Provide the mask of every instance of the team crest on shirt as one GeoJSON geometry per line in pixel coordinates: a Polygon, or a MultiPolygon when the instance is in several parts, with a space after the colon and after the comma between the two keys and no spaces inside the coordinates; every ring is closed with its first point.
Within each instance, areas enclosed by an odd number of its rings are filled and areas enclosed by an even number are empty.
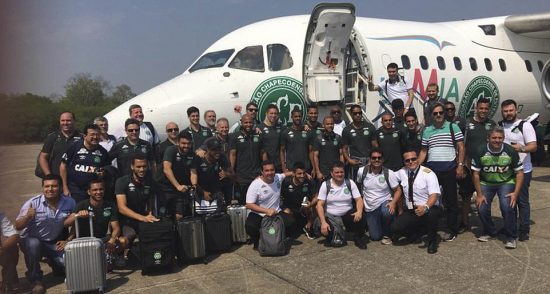
{"type": "Polygon", "coordinates": [[[382,184],[385,182],[385,178],[383,175],[379,177],[378,180],[379,183],[382,184]]]}
{"type": "Polygon", "coordinates": [[[76,153],[79,154],[88,154],[88,152],[86,148],[82,148],[76,153]]]}
{"type": "Polygon", "coordinates": [[[485,125],[485,129],[488,130],[492,129],[491,128],[491,124],[490,123],[486,123],[485,125]]]}
{"type": "Polygon", "coordinates": [[[147,153],[147,149],[146,146],[142,146],[141,148],[141,152],[143,153],[147,153]]]}
{"type": "Polygon", "coordinates": [[[94,157],[94,162],[96,163],[100,163],[101,162],[101,158],[97,156],[94,157]]]}
{"type": "Polygon", "coordinates": [[[207,136],[207,131],[205,130],[203,130],[202,133],[203,136],[207,136]]]}
{"type": "Polygon", "coordinates": [[[398,136],[398,134],[397,133],[393,133],[392,136],[393,138],[397,138],[398,136]]]}
{"type": "Polygon", "coordinates": [[[343,192],[344,190],[344,194],[350,194],[350,190],[346,187],[347,188],[344,188],[343,192]]]}
{"type": "Polygon", "coordinates": [[[150,193],[150,187],[148,186],[144,186],[144,192],[143,193],[147,195],[148,194],[150,193]]]}
{"type": "Polygon", "coordinates": [[[303,188],[302,186],[302,192],[307,192],[308,188],[306,184],[303,188]]]}
{"type": "Polygon", "coordinates": [[[302,138],[307,138],[307,132],[306,131],[302,131],[302,138]]]}
{"type": "Polygon", "coordinates": [[[257,135],[254,135],[253,137],[253,141],[254,143],[258,143],[259,140],[257,135]]]}
{"type": "Polygon", "coordinates": [[[334,146],[337,146],[338,145],[338,141],[334,140],[333,143],[334,146]]]}
{"type": "Polygon", "coordinates": [[[363,132],[364,135],[369,135],[369,130],[368,129],[364,129],[363,132]]]}
{"type": "Polygon", "coordinates": [[[109,217],[111,216],[111,212],[110,209],[105,209],[103,212],[103,216],[105,217],[109,217]]]}

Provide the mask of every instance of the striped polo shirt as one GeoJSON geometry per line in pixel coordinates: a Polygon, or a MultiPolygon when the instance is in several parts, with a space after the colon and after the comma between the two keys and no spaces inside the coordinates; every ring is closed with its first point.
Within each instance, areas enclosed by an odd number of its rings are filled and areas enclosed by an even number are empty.
{"type": "MultiPolygon", "coordinates": [[[[427,159],[424,165],[435,171],[448,171],[456,167],[456,153],[452,135],[450,129],[451,124],[447,121],[445,121],[441,128],[437,128],[433,125],[428,126],[424,131],[422,137],[422,147],[429,149],[427,159]]],[[[463,141],[464,137],[460,129],[457,124],[453,123],[452,126],[454,133],[454,141],[463,141]]]]}

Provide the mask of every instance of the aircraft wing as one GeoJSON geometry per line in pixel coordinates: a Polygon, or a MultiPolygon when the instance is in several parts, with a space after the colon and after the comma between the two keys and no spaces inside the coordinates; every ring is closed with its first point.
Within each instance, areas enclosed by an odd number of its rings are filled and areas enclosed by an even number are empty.
{"type": "Polygon", "coordinates": [[[523,15],[514,15],[506,17],[504,23],[505,27],[514,33],[522,35],[528,37],[544,39],[550,39],[550,12],[546,13],[523,15]]]}

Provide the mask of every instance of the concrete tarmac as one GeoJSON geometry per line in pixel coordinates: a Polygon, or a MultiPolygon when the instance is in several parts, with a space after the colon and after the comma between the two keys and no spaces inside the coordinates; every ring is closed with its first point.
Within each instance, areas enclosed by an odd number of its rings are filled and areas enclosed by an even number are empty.
{"type": "MultiPolygon", "coordinates": [[[[153,276],[142,276],[135,262],[130,262],[128,269],[115,271],[108,275],[108,291],[117,293],[351,293],[550,293],[550,167],[535,167],[531,187],[531,218],[534,222],[531,231],[531,239],[527,242],[518,242],[518,249],[508,251],[501,240],[495,240],[484,243],[478,242],[475,236],[480,233],[478,216],[473,212],[470,218],[474,231],[461,234],[454,242],[440,242],[438,254],[428,255],[422,245],[383,245],[378,242],[369,242],[367,250],[359,250],[350,241],[348,246],[341,248],[327,248],[318,244],[319,240],[310,240],[302,236],[297,240],[302,244],[293,245],[289,255],[282,257],[262,257],[248,245],[235,246],[231,252],[209,257],[207,265],[202,263],[186,265],[169,274],[153,276]]],[[[0,146],[0,159],[3,169],[0,173],[0,209],[14,220],[23,202],[40,191],[40,180],[34,176],[35,162],[41,145],[18,145],[14,146],[0,146]]],[[[50,293],[61,293],[67,291],[63,279],[52,275],[47,264],[41,263],[45,274],[44,282],[50,293]]],[[[21,253],[18,269],[20,281],[17,291],[22,294],[31,291],[24,278],[25,264],[21,253]]],[[[493,215],[498,226],[503,225],[497,201],[493,204],[493,215]]]]}

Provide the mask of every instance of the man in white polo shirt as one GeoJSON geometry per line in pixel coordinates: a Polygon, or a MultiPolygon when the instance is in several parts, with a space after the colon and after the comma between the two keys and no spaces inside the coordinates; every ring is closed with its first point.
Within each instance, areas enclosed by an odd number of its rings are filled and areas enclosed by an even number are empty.
{"type": "Polygon", "coordinates": [[[519,226],[518,233],[518,237],[519,241],[525,241],[529,240],[530,226],[530,214],[529,191],[530,183],[532,175],[532,166],[530,153],[537,151],[537,146],[536,133],[531,123],[525,122],[517,117],[517,105],[514,100],[509,99],[501,102],[501,109],[503,121],[499,123],[503,127],[505,137],[504,142],[511,145],[514,150],[518,152],[520,160],[523,164],[523,171],[524,177],[519,196],[518,201],[519,220],[518,221],[519,226]]]}
{"type": "MultiPolygon", "coordinates": [[[[296,229],[296,223],[292,215],[282,212],[280,206],[280,194],[282,181],[285,177],[285,174],[276,174],[274,162],[268,161],[263,161],[261,175],[252,182],[247,190],[246,199],[246,207],[252,211],[248,216],[245,225],[246,232],[250,237],[255,249],[257,249],[259,240],[261,223],[264,216],[272,217],[278,214],[282,217],[285,227],[286,236],[294,236],[296,229]]],[[[291,175],[292,171],[286,174],[291,175]]]]}
{"type": "Polygon", "coordinates": [[[438,197],[441,194],[437,177],[433,171],[419,164],[416,151],[407,151],[403,153],[405,167],[397,172],[397,178],[401,184],[403,193],[399,188],[394,198],[395,201],[400,201],[402,193],[405,199],[406,207],[403,213],[391,224],[391,229],[397,236],[406,235],[409,240],[413,241],[421,237],[421,227],[426,228],[428,233],[428,242],[427,253],[432,254],[437,253],[437,228],[440,211],[438,197]]]}
{"type": "Polygon", "coordinates": [[[372,76],[368,76],[368,87],[369,91],[383,91],[390,103],[394,100],[398,99],[402,100],[405,106],[404,114],[410,110],[412,111],[414,110],[413,105],[414,91],[412,88],[412,81],[398,74],[398,65],[395,63],[390,63],[387,67],[388,79],[381,81],[378,85],[374,84],[372,80],[372,76]]]}
{"type": "Polygon", "coordinates": [[[383,155],[381,149],[373,149],[370,155],[369,164],[359,169],[357,175],[357,181],[362,193],[368,226],[369,233],[371,241],[377,241],[381,240],[382,244],[387,245],[392,243],[391,239],[390,226],[396,214],[397,208],[397,203],[396,199],[393,195],[399,186],[395,172],[383,167],[383,155]]]}

